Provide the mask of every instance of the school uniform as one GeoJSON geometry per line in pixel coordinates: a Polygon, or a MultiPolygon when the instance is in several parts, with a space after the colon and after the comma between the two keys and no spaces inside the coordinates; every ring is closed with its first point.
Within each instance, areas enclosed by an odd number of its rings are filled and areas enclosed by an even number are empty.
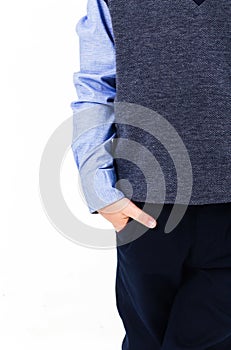
{"type": "Polygon", "coordinates": [[[81,18],[77,27],[82,55],[81,71],[73,77],[81,99],[72,103],[74,113],[74,128],[72,148],[81,177],[84,193],[91,213],[96,214],[97,210],[124,197],[130,198],[138,207],[143,208],[157,220],[157,226],[137,236],[143,225],[131,218],[121,231],[115,232],[117,245],[117,267],[115,291],[118,311],[126,332],[122,344],[122,350],[231,350],[231,98],[231,69],[231,0],[100,0],[88,0],[89,17],[81,18]],[[104,128],[91,130],[83,136],[80,129],[86,131],[87,120],[76,112],[87,104],[88,108],[95,103],[103,105],[99,116],[91,115],[90,125],[98,119],[104,123],[104,128]],[[185,214],[171,232],[165,234],[165,227],[173,208],[180,213],[185,208],[185,214]],[[97,169],[95,179],[87,166],[90,158],[97,169]]]}

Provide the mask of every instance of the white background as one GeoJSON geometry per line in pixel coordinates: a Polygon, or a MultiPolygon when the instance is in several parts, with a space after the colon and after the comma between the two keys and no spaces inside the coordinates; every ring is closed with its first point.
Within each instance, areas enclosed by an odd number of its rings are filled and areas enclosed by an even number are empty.
{"type": "MultiPolygon", "coordinates": [[[[1,56],[0,74],[1,104],[1,126],[0,130],[1,154],[1,229],[0,256],[0,348],[5,349],[29,350],[53,349],[60,350],[87,349],[113,350],[120,349],[124,331],[116,306],[115,295],[116,249],[94,249],[76,244],[59,233],[48,219],[42,205],[39,190],[39,168],[41,156],[47,141],[56,128],[73,114],[69,104],[77,98],[72,79],[73,72],[79,70],[78,39],[75,29],[77,21],[86,14],[87,0],[68,1],[50,0],[31,1],[23,0],[6,2],[2,4],[0,16],[1,56]]],[[[94,227],[113,228],[102,216],[90,214],[79,193],[77,168],[70,148],[61,169],[62,188],[66,201],[76,216],[94,227]]]]}

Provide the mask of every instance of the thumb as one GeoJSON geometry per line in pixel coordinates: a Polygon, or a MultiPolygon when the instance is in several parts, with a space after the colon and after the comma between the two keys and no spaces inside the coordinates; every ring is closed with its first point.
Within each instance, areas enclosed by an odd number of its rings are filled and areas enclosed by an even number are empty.
{"type": "Polygon", "coordinates": [[[130,201],[128,205],[124,210],[123,213],[139,222],[144,225],[150,228],[154,228],[157,224],[156,220],[150,215],[138,207],[131,201],[130,201]]]}

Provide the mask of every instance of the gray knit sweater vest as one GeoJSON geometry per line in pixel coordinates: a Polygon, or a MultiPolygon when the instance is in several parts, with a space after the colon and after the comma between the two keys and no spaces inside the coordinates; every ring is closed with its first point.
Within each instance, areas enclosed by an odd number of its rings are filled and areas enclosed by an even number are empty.
{"type": "Polygon", "coordinates": [[[116,95],[114,103],[115,113],[115,127],[117,138],[113,141],[114,147],[113,154],[118,182],[117,187],[128,197],[136,201],[196,204],[231,202],[231,0],[106,0],[111,16],[115,41],[116,63],[116,95]]]}

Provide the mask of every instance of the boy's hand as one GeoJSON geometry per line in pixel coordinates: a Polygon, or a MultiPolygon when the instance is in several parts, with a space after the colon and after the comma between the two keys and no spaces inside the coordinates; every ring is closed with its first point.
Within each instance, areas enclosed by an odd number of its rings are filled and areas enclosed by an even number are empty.
{"type": "Polygon", "coordinates": [[[118,232],[123,229],[126,225],[130,216],[133,219],[150,228],[154,228],[157,223],[155,219],[151,216],[135,205],[132,201],[127,198],[123,198],[97,211],[103,216],[103,217],[112,223],[116,231],[118,232]]]}

